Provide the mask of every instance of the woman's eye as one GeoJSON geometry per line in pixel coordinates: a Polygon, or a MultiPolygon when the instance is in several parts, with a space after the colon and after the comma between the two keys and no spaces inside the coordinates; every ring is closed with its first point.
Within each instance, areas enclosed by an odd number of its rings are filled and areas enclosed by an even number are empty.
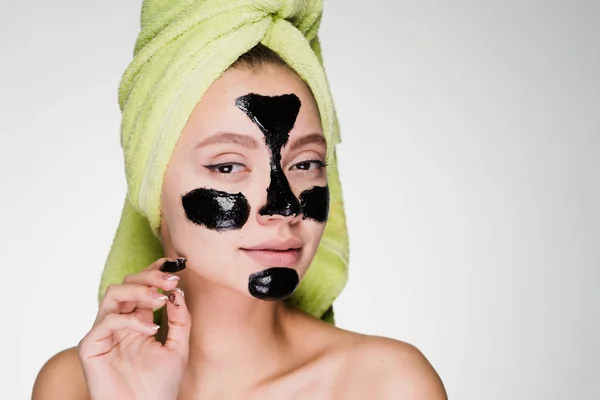
{"type": "Polygon", "coordinates": [[[228,174],[239,172],[242,172],[245,168],[246,167],[242,164],[234,163],[223,163],[219,164],[211,165],[204,166],[215,173],[228,174]]]}
{"type": "Polygon", "coordinates": [[[318,169],[322,168],[326,166],[326,164],[319,160],[307,160],[293,165],[291,169],[304,170],[311,170],[318,169]]]}

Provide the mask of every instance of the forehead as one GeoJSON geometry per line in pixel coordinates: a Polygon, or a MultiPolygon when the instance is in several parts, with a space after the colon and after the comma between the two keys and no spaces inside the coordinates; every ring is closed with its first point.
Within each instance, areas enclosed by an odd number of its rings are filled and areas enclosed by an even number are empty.
{"type": "Polygon", "coordinates": [[[256,126],[245,113],[236,106],[236,99],[251,93],[259,94],[265,96],[279,96],[283,94],[294,94],[300,99],[301,105],[294,127],[290,133],[290,137],[304,133],[321,132],[319,113],[310,89],[298,76],[284,67],[267,66],[258,70],[238,69],[230,69],[214,82],[193,111],[188,122],[188,128],[193,128],[195,138],[201,138],[217,131],[225,131],[249,134],[260,134],[256,126]]]}

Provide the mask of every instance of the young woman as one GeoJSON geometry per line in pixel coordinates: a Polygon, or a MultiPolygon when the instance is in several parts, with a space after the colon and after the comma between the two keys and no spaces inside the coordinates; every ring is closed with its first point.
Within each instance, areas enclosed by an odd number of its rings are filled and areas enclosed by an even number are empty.
{"type": "Polygon", "coordinates": [[[309,86],[277,54],[258,44],[223,73],[208,89],[190,115],[171,156],[162,183],[160,201],[160,241],[165,257],[158,259],[141,272],[127,275],[121,283],[110,285],[102,297],[94,325],[78,346],[61,352],[49,360],[38,375],[32,399],[283,399],[446,399],[444,387],[434,369],[413,345],[390,339],[363,335],[339,329],[286,303],[310,268],[325,229],[329,210],[328,182],[326,159],[328,143],[324,135],[318,105],[309,86]],[[153,310],[161,309],[160,327],[153,323],[153,310]]]}

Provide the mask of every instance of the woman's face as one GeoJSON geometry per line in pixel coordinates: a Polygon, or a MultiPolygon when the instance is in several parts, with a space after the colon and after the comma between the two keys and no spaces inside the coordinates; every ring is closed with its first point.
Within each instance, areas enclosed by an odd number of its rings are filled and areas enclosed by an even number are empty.
{"type": "Polygon", "coordinates": [[[161,236],[164,248],[171,248],[175,255],[186,257],[188,268],[204,278],[231,289],[265,300],[278,300],[291,296],[313,259],[325,226],[329,202],[325,164],[326,148],[317,107],[309,89],[294,73],[282,67],[268,66],[256,71],[244,69],[229,69],[213,84],[193,111],[178,142],[164,179],[161,203],[161,236]]]}

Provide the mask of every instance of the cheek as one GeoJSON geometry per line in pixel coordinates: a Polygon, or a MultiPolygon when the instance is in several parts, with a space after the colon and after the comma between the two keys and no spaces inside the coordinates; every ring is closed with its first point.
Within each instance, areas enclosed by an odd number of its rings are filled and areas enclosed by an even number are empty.
{"type": "Polygon", "coordinates": [[[186,216],[191,222],[209,229],[219,231],[241,229],[243,225],[247,222],[250,212],[250,206],[245,196],[241,193],[235,193],[235,194],[219,191],[213,189],[199,188],[191,191],[182,197],[182,205],[186,216]]]}
{"type": "Polygon", "coordinates": [[[299,198],[304,218],[312,220],[318,223],[323,223],[327,221],[329,210],[329,191],[328,186],[316,186],[308,190],[303,191],[300,195],[299,198]]]}
{"type": "Polygon", "coordinates": [[[178,215],[174,224],[169,223],[169,234],[172,246],[177,254],[188,259],[187,267],[206,279],[216,282],[226,283],[239,282],[237,286],[244,285],[247,277],[238,276],[242,271],[238,268],[234,268],[237,264],[237,244],[243,241],[243,230],[229,230],[219,231],[201,226],[190,221],[185,214],[182,204],[180,202],[178,215]]]}
{"type": "Polygon", "coordinates": [[[243,237],[241,229],[247,222],[250,212],[250,206],[244,195],[240,193],[230,193],[204,188],[197,188],[180,197],[178,207],[178,229],[171,234],[173,246],[188,258],[194,264],[203,269],[215,267],[222,270],[223,265],[230,264],[235,254],[232,247],[243,237]]]}
{"type": "Polygon", "coordinates": [[[302,226],[300,235],[304,239],[304,244],[301,261],[295,267],[300,278],[302,280],[309,269],[318,249],[322,235],[323,235],[326,224],[318,223],[306,220],[300,223],[304,226],[302,226]]]}
{"type": "Polygon", "coordinates": [[[306,236],[311,239],[307,240],[314,246],[316,252],[316,248],[319,244],[324,231],[327,224],[325,223],[318,223],[310,220],[306,220],[302,222],[305,226],[306,236]]]}

